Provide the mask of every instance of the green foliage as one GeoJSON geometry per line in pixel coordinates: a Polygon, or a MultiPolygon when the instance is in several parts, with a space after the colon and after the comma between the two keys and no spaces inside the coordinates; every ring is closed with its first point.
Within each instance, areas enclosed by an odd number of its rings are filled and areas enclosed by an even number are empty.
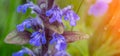
{"type": "Polygon", "coordinates": [[[89,52],[88,47],[88,40],[79,40],[81,41],[77,41],[68,45],[68,49],[67,50],[71,55],[72,56],[89,56],[89,54],[88,50],[89,52]]]}
{"type": "Polygon", "coordinates": [[[4,41],[4,39],[8,33],[17,28],[16,27],[17,24],[22,22],[28,15],[28,13],[24,15],[22,14],[18,14],[16,11],[17,6],[18,6],[26,1],[18,0],[0,0],[0,56],[11,56],[13,52],[19,51],[21,48],[21,46],[16,45],[6,44],[4,41]]]}

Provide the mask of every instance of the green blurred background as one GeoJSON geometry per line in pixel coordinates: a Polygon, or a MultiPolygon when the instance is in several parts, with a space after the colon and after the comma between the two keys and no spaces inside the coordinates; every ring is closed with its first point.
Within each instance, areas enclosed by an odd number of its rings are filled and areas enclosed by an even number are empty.
{"type": "Polygon", "coordinates": [[[21,46],[9,44],[4,43],[4,39],[8,33],[15,29],[17,24],[23,21],[28,15],[28,13],[24,14],[20,14],[16,12],[17,5],[18,7],[19,5],[24,3],[27,1],[23,0],[0,0],[0,56],[12,56],[12,53],[17,51],[21,49],[21,46]]]}
{"type": "MultiPolygon", "coordinates": [[[[29,12],[28,12],[25,14],[17,13],[16,10],[17,6],[21,5],[19,4],[23,4],[27,1],[23,0],[0,0],[0,56],[11,56],[13,52],[19,51],[21,48],[22,47],[18,45],[8,44],[4,43],[4,39],[8,33],[15,29],[17,24],[21,23],[23,20],[30,16],[29,12]]],[[[67,51],[72,55],[70,56],[88,56],[89,52],[88,54],[88,47],[87,40],[80,40],[82,41],[78,41],[74,43],[69,44],[68,47],[67,51]]],[[[82,2],[84,1],[80,0],[82,1],[78,0],[77,0],[73,2],[70,2],[73,0],[68,0],[70,1],[66,0],[68,1],[66,3],[65,0],[61,0],[65,3],[60,3],[61,5],[59,6],[63,7],[68,5],[66,4],[70,5],[68,4],[74,4],[74,9],[77,14],[81,15],[81,18],[87,17],[82,14],[85,13],[83,14],[87,13],[85,12],[87,7],[85,7],[81,9],[78,7],[81,6],[82,8],[81,3],[82,2]],[[81,11],[78,10],[83,10],[81,11]],[[75,3],[76,2],[78,3],[75,3]]],[[[80,27],[78,24],[78,28],[73,28],[73,30],[77,30],[76,29],[84,32],[90,34],[91,31],[89,31],[93,29],[88,30],[90,29],[86,30],[85,26],[89,24],[89,23],[85,25],[85,23],[84,23],[82,18],[80,23],[78,22],[80,25],[80,27]]],[[[68,26],[69,29],[68,30],[72,28],[68,26]]],[[[36,0],[33,1],[36,2],[36,0]]],[[[60,0],[58,2],[59,4],[60,0]]],[[[85,5],[85,4],[86,3],[82,4],[85,5]]],[[[90,22],[92,21],[87,21],[90,22]]],[[[88,27],[89,29],[89,26],[88,27]]]]}

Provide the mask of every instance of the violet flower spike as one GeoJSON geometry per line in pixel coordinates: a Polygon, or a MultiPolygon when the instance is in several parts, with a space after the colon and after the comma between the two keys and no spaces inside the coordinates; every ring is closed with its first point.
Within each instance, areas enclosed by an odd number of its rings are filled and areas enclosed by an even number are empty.
{"type": "MultiPolygon", "coordinates": [[[[65,36],[60,35],[62,34],[54,33],[52,35],[53,39],[49,42],[49,41],[49,37],[45,37],[48,36],[54,31],[51,32],[51,30],[52,29],[47,29],[46,31],[46,24],[43,23],[46,23],[46,19],[44,22],[43,18],[44,19],[42,16],[49,18],[49,23],[53,23],[56,22],[60,24],[64,22],[62,22],[62,17],[64,17],[64,21],[65,20],[69,21],[71,26],[75,26],[76,25],[76,21],[77,21],[81,18],[73,11],[71,6],[68,6],[63,9],[61,9],[57,6],[53,6],[50,10],[46,11],[46,9],[41,9],[43,8],[47,8],[46,5],[47,4],[45,1],[44,5],[45,5],[44,7],[41,3],[39,6],[34,4],[34,3],[28,0],[27,1],[27,3],[22,5],[18,6],[17,11],[18,12],[26,13],[28,8],[30,8],[32,11],[32,13],[36,13],[36,15],[39,15],[35,18],[30,18],[22,22],[21,24],[17,25],[17,30],[20,32],[22,32],[27,29],[32,28],[33,32],[28,40],[29,40],[29,44],[33,45],[36,48],[32,50],[34,51],[33,52],[27,48],[23,48],[23,49],[15,53],[13,53],[13,56],[24,56],[24,54],[30,54],[28,55],[33,56],[37,55],[36,56],[42,55],[42,56],[46,54],[46,55],[49,56],[49,55],[56,56],[71,56],[66,52],[67,44],[67,43],[64,37],[65,36]],[[45,42],[48,42],[50,43],[51,46],[52,44],[51,48],[52,49],[49,48],[49,45],[48,43],[45,42]],[[48,52],[48,54],[45,53],[47,53],[48,49],[48,47],[50,50],[51,52],[51,53],[48,52]],[[53,53],[52,53],[52,51],[56,50],[55,51],[57,52],[53,53]],[[44,12],[46,12],[46,17],[44,14],[43,16],[44,12]],[[45,32],[49,32],[51,33],[48,33],[45,35],[45,32]],[[41,47],[42,45],[42,49],[41,47]],[[52,48],[53,47],[53,50],[52,48]],[[34,54],[35,52],[35,55],[34,54]]],[[[54,25],[52,26],[56,26],[58,25],[54,25]]]]}
{"type": "Polygon", "coordinates": [[[34,56],[36,55],[29,49],[24,47],[23,49],[17,52],[12,54],[12,56],[24,56],[24,54],[28,54],[34,56]]]}
{"type": "Polygon", "coordinates": [[[41,44],[46,44],[46,40],[44,32],[37,32],[39,31],[35,32],[31,35],[31,39],[30,39],[29,43],[35,46],[41,46],[41,44]]]}
{"type": "Polygon", "coordinates": [[[98,2],[96,2],[93,6],[92,4],[88,12],[89,15],[100,16],[104,15],[106,13],[108,9],[108,4],[102,1],[98,2]]]}
{"type": "Polygon", "coordinates": [[[62,23],[62,11],[61,10],[58,6],[54,6],[53,8],[47,11],[46,12],[46,16],[50,16],[48,17],[52,16],[49,20],[50,23],[52,23],[56,21],[60,23],[62,23]]]}
{"type": "Polygon", "coordinates": [[[81,18],[73,11],[71,6],[68,6],[66,7],[62,10],[63,12],[64,19],[69,21],[71,26],[76,26],[76,21],[77,21],[81,18]]]}

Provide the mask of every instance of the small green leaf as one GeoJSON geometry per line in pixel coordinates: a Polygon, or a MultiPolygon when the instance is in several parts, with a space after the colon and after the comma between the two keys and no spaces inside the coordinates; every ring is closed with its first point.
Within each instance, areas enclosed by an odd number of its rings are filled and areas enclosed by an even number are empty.
{"type": "Polygon", "coordinates": [[[89,35],[78,31],[65,31],[63,34],[64,38],[65,37],[67,42],[69,43],[74,42],[79,40],[88,39],[89,37],[89,35]]]}
{"type": "Polygon", "coordinates": [[[4,41],[5,41],[5,43],[13,44],[17,44],[22,45],[28,43],[30,38],[31,33],[27,31],[21,32],[17,32],[19,31],[15,30],[11,32],[10,32],[6,37],[4,41]]]}

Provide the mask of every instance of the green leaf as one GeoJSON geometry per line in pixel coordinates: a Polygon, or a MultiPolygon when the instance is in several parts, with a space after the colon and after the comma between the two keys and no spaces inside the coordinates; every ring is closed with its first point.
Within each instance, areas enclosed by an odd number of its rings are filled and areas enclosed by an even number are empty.
{"type": "Polygon", "coordinates": [[[17,32],[19,31],[15,30],[11,32],[10,32],[6,37],[4,41],[7,43],[12,44],[22,45],[28,43],[30,38],[31,33],[27,31],[21,32],[17,32]]]}

